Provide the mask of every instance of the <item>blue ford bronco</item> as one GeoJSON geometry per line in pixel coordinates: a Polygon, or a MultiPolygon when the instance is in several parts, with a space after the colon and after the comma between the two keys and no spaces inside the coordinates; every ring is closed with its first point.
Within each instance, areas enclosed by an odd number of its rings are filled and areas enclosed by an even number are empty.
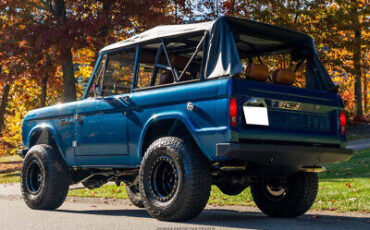
{"type": "Polygon", "coordinates": [[[21,176],[22,194],[26,204],[33,209],[56,209],[64,202],[71,184],[81,183],[88,188],[97,188],[108,182],[125,183],[129,198],[135,206],[145,208],[150,215],[160,220],[177,221],[193,218],[202,212],[209,198],[211,185],[217,185],[224,194],[237,195],[249,186],[255,203],[267,215],[281,217],[292,217],[304,214],[313,205],[318,189],[318,172],[325,170],[324,164],[345,161],[352,155],[352,150],[345,150],[346,136],[346,115],[343,102],[323,65],[320,61],[312,38],[308,35],[266,24],[229,17],[222,17],[214,21],[194,24],[159,26],[130,38],[105,47],[101,50],[82,100],[29,111],[23,122],[23,149],[19,152],[24,158],[21,176]]]}

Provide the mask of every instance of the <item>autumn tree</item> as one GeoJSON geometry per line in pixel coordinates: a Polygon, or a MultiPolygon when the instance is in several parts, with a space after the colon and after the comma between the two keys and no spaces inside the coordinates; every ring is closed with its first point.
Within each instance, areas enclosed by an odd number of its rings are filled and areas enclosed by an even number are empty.
{"type": "Polygon", "coordinates": [[[165,22],[167,18],[162,11],[171,1],[152,1],[148,0],[138,1],[116,1],[108,0],[94,1],[90,0],[80,1],[54,0],[46,0],[40,1],[36,0],[26,1],[10,0],[2,7],[12,19],[16,19],[24,25],[23,36],[18,37],[30,47],[41,47],[38,52],[34,52],[32,57],[44,58],[47,51],[54,50],[48,56],[54,55],[55,65],[60,65],[62,68],[64,87],[64,101],[71,101],[76,100],[76,92],[73,59],[73,50],[89,47],[98,49],[117,38],[121,38],[133,33],[138,29],[165,22]]]}
{"type": "Polygon", "coordinates": [[[279,0],[275,1],[259,0],[243,1],[245,0],[226,0],[221,2],[222,14],[230,15],[272,24],[292,29],[306,33],[312,36],[315,40],[318,51],[323,62],[326,66],[333,80],[339,85],[341,94],[346,103],[346,107],[351,113],[355,113],[357,119],[361,119],[364,114],[363,108],[367,112],[368,104],[367,92],[368,82],[367,80],[369,63],[369,33],[368,29],[369,25],[368,15],[369,3],[364,0],[353,0],[349,1],[339,0],[329,0],[325,1],[317,0],[304,1],[298,0],[279,0]],[[361,80],[364,84],[363,88],[361,80]]]}
{"type": "MultiPolygon", "coordinates": [[[[327,54],[333,64],[332,69],[341,75],[344,76],[351,82],[353,77],[354,84],[348,89],[342,90],[347,94],[354,94],[355,115],[355,119],[359,120],[363,119],[364,113],[363,107],[367,111],[367,89],[366,72],[369,66],[368,59],[369,45],[369,41],[370,34],[367,28],[369,27],[368,13],[369,3],[364,0],[352,0],[350,1],[337,0],[333,1],[328,1],[321,9],[319,16],[314,25],[318,28],[318,32],[322,34],[321,38],[321,42],[328,45],[332,50],[332,54],[327,54]],[[362,89],[362,80],[364,74],[364,89],[362,89]],[[365,100],[365,108],[363,105],[363,96],[365,100]]],[[[321,36],[318,33],[317,38],[321,36]]]]}
{"type": "Polygon", "coordinates": [[[86,0],[71,1],[65,0],[32,0],[28,1],[12,0],[0,1],[0,64],[1,68],[0,75],[0,122],[6,125],[1,125],[0,136],[0,155],[12,152],[20,141],[21,122],[27,111],[42,106],[55,103],[63,99],[59,96],[64,93],[63,100],[68,101],[75,100],[77,91],[81,94],[82,88],[75,84],[75,79],[81,75],[85,77],[90,76],[97,52],[104,46],[110,43],[124,39],[136,33],[159,24],[165,24],[174,23],[173,14],[169,14],[173,5],[173,1],[156,1],[144,0],[140,1],[86,0]]]}

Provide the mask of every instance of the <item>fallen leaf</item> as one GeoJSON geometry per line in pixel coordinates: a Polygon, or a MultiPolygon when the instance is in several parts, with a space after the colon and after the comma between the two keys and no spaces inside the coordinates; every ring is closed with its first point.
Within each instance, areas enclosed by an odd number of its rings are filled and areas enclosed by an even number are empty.
{"type": "Polygon", "coordinates": [[[349,188],[351,188],[351,187],[350,183],[346,183],[345,185],[349,188]]]}

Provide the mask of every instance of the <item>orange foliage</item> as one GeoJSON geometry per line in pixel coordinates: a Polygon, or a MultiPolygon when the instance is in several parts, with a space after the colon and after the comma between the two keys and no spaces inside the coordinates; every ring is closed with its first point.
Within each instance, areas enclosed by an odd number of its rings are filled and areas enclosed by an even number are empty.
{"type": "MultiPolygon", "coordinates": [[[[278,25],[307,33],[313,37],[322,60],[333,80],[339,87],[339,91],[346,104],[346,109],[353,115],[356,108],[354,97],[354,83],[353,42],[355,35],[353,31],[349,12],[350,6],[344,1],[264,1],[256,0],[246,1],[242,0],[204,1],[154,1],[125,1],[113,3],[111,12],[103,10],[103,1],[86,0],[82,1],[66,1],[66,6],[73,14],[63,29],[55,25],[55,20],[45,5],[36,0],[26,1],[11,0],[0,2],[0,71],[0,89],[7,82],[11,84],[11,91],[5,119],[5,127],[0,135],[0,155],[14,154],[17,144],[21,142],[21,126],[22,120],[28,111],[39,107],[41,94],[41,79],[47,76],[47,96],[46,104],[51,105],[61,100],[63,93],[62,74],[60,64],[61,58],[57,48],[68,44],[73,50],[73,61],[78,70],[74,73],[77,80],[77,98],[81,97],[92,71],[97,52],[101,47],[108,43],[126,38],[134,33],[159,24],[178,23],[199,20],[209,20],[221,15],[226,14],[278,25]],[[109,25],[106,36],[102,34],[101,28],[109,25]],[[131,12],[130,17],[124,16],[121,12],[131,12]],[[7,6],[12,3],[14,7],[7,6]],[[167,3],[167,7],[162,6],[167,3]]],[[[366,25],[366,9],[370,8],[367,0],[359,0],[354,2],[358,9],[362,43],[361,49],[362,53],[361,61],[363,82],[363,100],[370,98],[369,43],[370,31],[360,25],[366,25]]],[[[148,85],[148,78],[144,78],[138,83],[142,86],[148,85]]],[[[370,103],[363,101],[368,106],[363,108],[366,114],[369,110],[370,103]]],[[[301,77],[297,83],[301,87],[305,83],[301,77]]]]}

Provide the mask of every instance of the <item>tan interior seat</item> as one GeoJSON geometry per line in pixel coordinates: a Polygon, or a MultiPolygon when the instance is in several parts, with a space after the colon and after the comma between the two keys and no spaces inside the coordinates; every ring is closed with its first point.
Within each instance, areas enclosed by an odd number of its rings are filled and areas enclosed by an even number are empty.
{"type": "MultiPolygon", "coordinates": [[[[171,58],[172,66],[176,69],[180,71],[182,71],[185,67],[188,62],[189,59],[185,57],[172,55],[171,58]]],[[[168,71],[160,75],[159,81],[159,85],[174,83],[174,78],[171,72],[169,71],[168,71]]],[[[192,79],[191,75],[187,74],[185,74],[183,75],[180,81],[187,81],[192,79]]]]}
{"type": "Polygon", "coordinates": [[[180,71],[182,71],[185,67],[187,64],[189,60],[190,59],[182,56],[176,55],[171,55],[171,60],[173,67],[180,71]]]}
{"type": "Polygon", "coordinates": [[[168,71],[160,75],[159,82],[158,84],[160,85],[173,83],[174,81],[174,79],[171,72],[168,71]]]}
{"type": "MultiPolygon", "coordinates": [[[[175,55],[177,56],[173,55],[171,56],[171,60],[173,67],[179,71],[182,71],[186,66],[189,60],[189,58],[181,56],[175,55]]],[[[191,75],[185,73],[180,80],[181,81],[185,81],[192,80],[192,79],[191,75]]]]}
{"type": "Polygon", "coordinates": [[[292,70],[280,69],[276,69],[273,75],[273,82],[279,84],[290,86],[291,85],[295,82],[296,78],[295,72],[291,71],[292,70]]]}
{"type": "Polygon", "coordinates": [[[245,75],[246,79],[258,81],[266,81],[268,77],[268,69],[266,65],[260,64],[249,63],[245,72],[245,75]]]}

